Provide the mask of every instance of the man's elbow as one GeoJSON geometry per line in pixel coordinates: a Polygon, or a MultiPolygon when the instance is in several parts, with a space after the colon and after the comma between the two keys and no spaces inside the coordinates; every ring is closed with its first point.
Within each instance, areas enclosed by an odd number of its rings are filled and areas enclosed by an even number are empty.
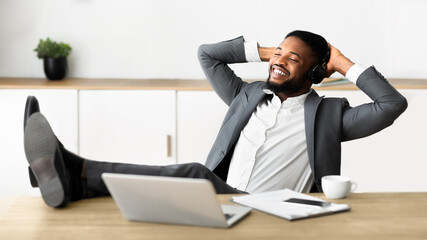
{"type": "Polygon", "coordinates": [[[207,44],[203,44],[199,46],[197,53],[198,58],[200,62],[201,62],[207,58],[208,57],[207,44]]]}
{"type": "Polygon", "coordinates": [[[407,109],[408,105],[408,103],[405,97],[399,94],[399,97],[395,99],[388,104],[388,107],[383,109],[383,111],[389,115],[389,118],[394,120],[395,119],[396,119],[407,109]]]}
{"type": "Polygon", "coordinates": [[[399,101],[396,102],[396,111],[398,115],[398,116],[404,112],[407,108],[408,107],[408,103],[406,98],[404,96],[400,95],[400,97],[399,101]]]}

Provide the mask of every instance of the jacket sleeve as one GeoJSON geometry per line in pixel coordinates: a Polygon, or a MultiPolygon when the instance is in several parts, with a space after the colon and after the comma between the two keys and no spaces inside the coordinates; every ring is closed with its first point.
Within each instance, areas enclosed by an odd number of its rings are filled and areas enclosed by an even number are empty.
{"type": "Polygon", "coordinates": [[[354,107],[350,107],[346,101],[345,103],[343,117],[343,141],[351,140],[368,136],[377,132],[391,125],[397,117],[401,115],[406,109],[408,104],[406,100],[374,67],[370,67],[363,72],[359,77],[356,84],[359,88],[373,100],[373,102],[354,107]]]}
{"type": "Polygon", "coordinates": [[[201,45],[198,50],[198,58],[205,75],[213,88],[223,101],[229,106],[235,97],[240,92],[243,87],[247,86],[247,83],[242,81],[227,64],[246,62],[243,37],[238,37],[238,38],[218,43],[201,45]]]}

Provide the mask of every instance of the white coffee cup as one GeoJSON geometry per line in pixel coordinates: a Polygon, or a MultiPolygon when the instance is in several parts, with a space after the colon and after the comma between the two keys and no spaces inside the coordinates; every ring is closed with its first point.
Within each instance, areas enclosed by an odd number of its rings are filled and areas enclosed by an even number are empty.
{"type": "Polygon", "coordinates": [[[324,193],[327,198],[334,199],[346,198],[350,191],[354,191],[357,187],[357,183],[351,182],[349,177],[337,175],[329,175],[327,176],[322,177],[321,182],[322,180],[322,188],[324,193]]]}

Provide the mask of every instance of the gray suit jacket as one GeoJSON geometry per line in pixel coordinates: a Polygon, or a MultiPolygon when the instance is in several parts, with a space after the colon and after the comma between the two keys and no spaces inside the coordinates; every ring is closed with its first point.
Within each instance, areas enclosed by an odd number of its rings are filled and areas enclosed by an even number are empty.
{"type": "MultiPolygon", "coordinates": [[[[364,71],[357,80],[357,86],[371,98],[374,102],[350,108],[348,101],[344,98],[327,98],[321,97],[313,90],[306,100],[304,105],[307,148],[310,164],[317,189],[321,191],[321,178],[326,175],[339,175],[341,164],[341,142],[364,137],[377,132],[392,124],[397,117],[406,109],[407,105],[406,99],[393,88],[388,82],[375,68],[371,67],[364,71]]],[[[205,165],[225,181],[227,177],[230,162],[234,147],[241,132],[259,103],[269,95],[264,94],[265,82],[257,82],[249,83],[245,82],[230,69],[228,64],[246,62],[244,48],[244,41],[243,36],[235,39],[214,44],[207,44],[199,47],[198,55],[200,63],[208,80],[216,92],[229,107],[215,142],[207,158],[205,165]]]]}

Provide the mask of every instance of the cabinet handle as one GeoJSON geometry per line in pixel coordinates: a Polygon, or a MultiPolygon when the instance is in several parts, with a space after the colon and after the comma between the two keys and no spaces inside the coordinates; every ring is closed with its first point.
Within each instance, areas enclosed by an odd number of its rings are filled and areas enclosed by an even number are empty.
{"type": "Polygon", "coordinates": [[[171,157],[172,155],[172,137],[171,135],[167,135],[167,157],[171,157]]]}

